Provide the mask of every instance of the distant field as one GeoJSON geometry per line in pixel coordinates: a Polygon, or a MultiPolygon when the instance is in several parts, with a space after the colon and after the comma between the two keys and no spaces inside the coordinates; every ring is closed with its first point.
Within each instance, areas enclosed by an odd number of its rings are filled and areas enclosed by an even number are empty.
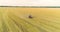
{"type": "Polygon", "coordinates": [[[23,8],[15,7],[17,8],[13,7],[0,7],[0,32],[60,32],[60,8],[23,8]],[[30,15],[32,18],[29,18],[30,15]]]}

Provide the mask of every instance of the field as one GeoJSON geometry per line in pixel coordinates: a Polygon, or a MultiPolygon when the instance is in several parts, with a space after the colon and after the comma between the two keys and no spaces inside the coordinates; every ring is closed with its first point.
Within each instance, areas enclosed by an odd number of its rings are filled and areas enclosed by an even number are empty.
{"type": "Polygon", "coordinates": [[[13,7],[0,7],[0,32],[60,32],[60,8],[27,8],[13,7]],[[31,18],[28,17],[31,16],[31,18]]]}

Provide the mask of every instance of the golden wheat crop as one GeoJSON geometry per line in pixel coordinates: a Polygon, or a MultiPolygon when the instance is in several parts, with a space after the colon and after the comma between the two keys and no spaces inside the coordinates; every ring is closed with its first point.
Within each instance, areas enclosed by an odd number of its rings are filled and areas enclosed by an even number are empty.
{"type": "Polygon", "coordinates": [[[0,32],[60,32],[60,8],[25,8],[11,7],[0,7],[0,32]],[[33,18],[29,18],[29,14],[30,16],[33,18]]]}

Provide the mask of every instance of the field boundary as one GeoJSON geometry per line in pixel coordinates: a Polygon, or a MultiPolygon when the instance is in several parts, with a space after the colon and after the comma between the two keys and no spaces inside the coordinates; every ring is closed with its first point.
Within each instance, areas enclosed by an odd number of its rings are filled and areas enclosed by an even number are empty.
{"type": "Polygon", "coordinates": [[[60,8],[60,6],[0,6],[1,7],[15,7],[26,8],[60,8]]]}

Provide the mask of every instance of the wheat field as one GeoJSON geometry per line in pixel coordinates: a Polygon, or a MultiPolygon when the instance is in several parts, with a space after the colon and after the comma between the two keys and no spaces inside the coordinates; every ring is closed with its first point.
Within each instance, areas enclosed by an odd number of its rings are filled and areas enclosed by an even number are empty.
{"type": "Polygon", "coordinates": [[[60,8],[27,8],[13,7],[0,7],[0,32],[60,32],[60,8]],[[29,14],[30,16],[33,18],[29,18],[29,14]]]}

